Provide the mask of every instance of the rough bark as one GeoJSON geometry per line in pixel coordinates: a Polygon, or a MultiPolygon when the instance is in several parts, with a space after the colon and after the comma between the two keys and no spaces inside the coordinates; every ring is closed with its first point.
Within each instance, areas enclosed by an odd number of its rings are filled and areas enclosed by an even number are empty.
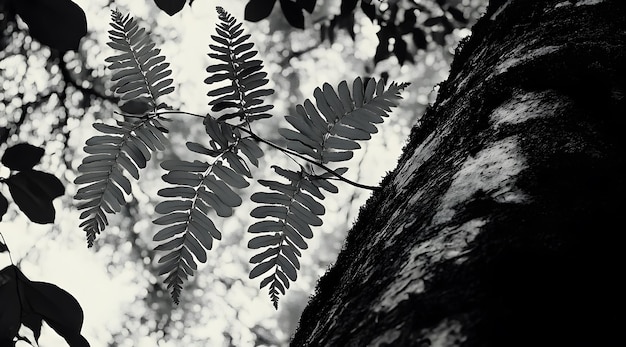
{"type": "Polygon", "coordinates": [[[413,132],[396,169],[382,183],[382,190],[373,195],[364,208],[333,268],[320,279],[317,290],[301,317],[299,328],[291,343],[296,346],[626,346],[623,316],[626,310],[623,249],[625,182],[625,79],[626,6],[624,0],[546,1],[492,1],[485,16],[474,26],[472,35],[457,52],[448,80],[442,84],[436,104],[428,110],[413,132]]]}

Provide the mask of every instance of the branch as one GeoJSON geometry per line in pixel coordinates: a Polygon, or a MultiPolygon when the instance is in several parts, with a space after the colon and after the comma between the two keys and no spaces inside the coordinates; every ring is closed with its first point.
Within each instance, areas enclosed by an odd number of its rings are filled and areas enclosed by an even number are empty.
{"type": "MultiPolygon", "coordinates": [[[[28,113],[28,109],[31,108],[35,109],[48,100],[53,94],[57,94],[58,92],[52,91],[46,94],[37,94],[35,101],[33,101],[23,104],[20,109],[21,111],[20,115],[17,121],[8,124],[4,127],[0,127],[0,144],[4,143],[13,135],[18,134],[21,126],[26,120],[28,113]]],[[[23,95],[21,93],[15,96],[16,98],[23,99],[23,95]]]]}
{"type": "MultiPolygon", "coordinates": [[[[248,134],[256,140],[264,143],[278,150],[289,154],[297,157],[321,168],[325,170],[335,176],[339,180],[359,188],[371,190],[376,191],[380,189],[380,187],[361,184],[350,180],[344,177],[340,174],[323,164],[315,161],[287,148],[284,148],[260,137],[249,130],[245,128],[240,125],[234,125],[232,126],[248,134]]],[[[205,116],[183,111],[163,111],[165,112],[160,112],[154,115],[169,114],[183,114],[201,118],[205,119],[205,116]]]]}
{"type": "Polygon", "coordinates": [[[92,96],[103,100],[107,100],[114,103],[118,103],[119,99],[114,96],[106,95],[98,91],[94,87],[88,88],[84,87],[79,83],[75,80],[68,68],[66,63],[61,56],[58,60],[58,65],[62,74],[63,79],[65,83],[70,85],[75,88],[79,91],[86,95],[92,96]]]}
{"type": "Polygon", "coordinates": [[[300,57],[300,56],[305,54],[319,47],[319,43],[308,47],[300,51],[291,51],[288,56],[283,59],[279,64],[279,65],[284,68],[287,64],[288,65],[290,60],[294,58],[300,57]]]}
{"type": "Polygon", "coordinates": [[[344,177],[327,166],[306,157],[296,152],[286,148],[281,147],[273,143],[258,136],[251,131],[246,129],[243,127],[236,125],[234,127],[245,132],[251,136],[255,139],[283,152],[297,157],[306,161],[323,169],[337,177],[339,180],[352,185],[359,188],[375,191],[380,189],[380,187],[372,186],[361,184],[357,182],[352,181],[344,177]]]}

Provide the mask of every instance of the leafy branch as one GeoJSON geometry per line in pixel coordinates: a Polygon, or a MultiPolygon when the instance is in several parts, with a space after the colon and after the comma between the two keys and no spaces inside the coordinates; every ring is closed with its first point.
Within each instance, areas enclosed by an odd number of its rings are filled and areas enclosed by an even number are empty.
{"type": "Polygon", "coordinates": [[[295,108],[296,114],[284,117],[291,127],[277,129],[287,142],[283,148],[257,135],[252,128],[255,122],[271,117],[272,105],[264,102],[275,91],[267,86],[269,81],[248,34],[244,34],[241,24],[222,8],[217,7],[218,19],[209,54],[217,63],[208,66],[205,83],[214,87],[208,92],[210,109],[217,115],[200,115],[171,109],[156,99],[173,91],[168,65],[143,29],[139,29],[134,19],[113,11],[110,47],[123,53],[107,58],[113,72],[114,90],[125,103],[121,105],[122,115],[132,121],[117,121],[117,126],[97,123],[93,126],[104,135],[90,137],[85,148],[89,155],[78,169],[82,174],[74,182],[88,185],[79,189],[76,198],[84,201],[79,207],[90,246],[107,224],[105,213],[118,212],[125,203],[125,194],[132,194],[126,173],[139,180],[139,169],[145,167],[153,151],[166,149],[167,140],[162,122],[167,114],[184,114],[202,118],[207,137],[199,142],[188,141],[185,146],[198,158],[192,161],[166,159],[160,166],[168,172],[161,177],[169,186],[157,192],[165,200],[156,205],[155,211],[161,215],[152,222],[161,227],[152,238],[158,243],[156,250],[161,251],[159,275],[166,275],[165,281],[174,301],[179,302],[184,282],[197,271],[198,263],[207,262],[207,253],[223,233],[216,228],[215,218],[229,218],[242,203],[240,190],[248,187],[253,171],[265,154],[257,143],[264,143],[306,163],[295,170],[272,165],[278,179],[257,179],[268,191],[253,192],[250,199],[258,204],[249,214],[260,220],[250,226],[247,231],[254,235],[247,246],[258,251],[251,259],[250,279],[263,276],[259,287],[268,287],[271,300],[276,308],[280,297],[297,277],[303,250],[308,248],[307,240],[313,237],[313,228],[321,226],[325,208],[321,202],[327,193],[338,193],[338,188],[330,181],[337,180],[365,189],[378,189],[345,179],[346,168],[331,169],[330,164],[350,160],[360,141],[368,140],[399,100],[406,83],[385,85],[383,81],[355,79],[350,86],[344,80],[335,88],[326,83],[313,91],[314,101],[308,99],[295,108]],[[315,173],[313,166],[321,168],[323,173],[315,173]]]}

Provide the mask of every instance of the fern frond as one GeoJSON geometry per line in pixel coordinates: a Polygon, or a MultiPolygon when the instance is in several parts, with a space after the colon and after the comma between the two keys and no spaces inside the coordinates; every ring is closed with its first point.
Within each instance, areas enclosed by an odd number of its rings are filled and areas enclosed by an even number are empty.
{"type": "MultiPolygon", "coordinates": [[[[257,265],[250,271],[250,279],[270,272],[261,282],[261,289],[269,284],[269,293],[274,306],[277,307],[280,293],[284,294],[291,281],[296,279],[299,266],[300,251],[308,247],[305,239],[313,237],[312,226],[322,226],[322,221],[319,217],[325,214],[325,208],[315,199],[324,200],[323,190],[333,193],[339,192],[337,187],[329,181],[333,175],[329,172],[318,175],[303,169],[296,172],[273,166],[276,173],[287,179],[289,183],[265,180],[258,182],[274,191],[254,193],[251,197],[252,201],[262,204],[251,211],[250,216],[265,219],[249,227],[248,233],[266,233],[253,238],[248,244],[248,248],[265,250],[251,258],[250,262],[257,265]]],[[[315,162],[323,164],[348,160],[352,157],[353,150],[361,148],[357,141],[370,139],[372,134],[378,132],[375,124],[382,123],[384,118],[400,97],[400,93],[408,84],[392,84],[386,89],[383,81],[377,82],[371,78],[365,86],[358,77],[353,83],[352,92],[344,80],[338,85],[337,92],[327,83],[314,91],[315,105],[308,99],[303,104],[296,107],[297,115],[285,117],[294,129],[279,128],[279,132],[287,141],[287,148],[300,154],[308,156],[315,162]]],[[[348,168],[341,168],[334,170],[339,176],[346,172],[348,168]]]]}
{"type": "Polygon", "coordinates": [[[115,9],[112,13],[111,29],[108,33],[110,40],[107,44],[121,53],[104,60],[110,64],[108,68],[114,71],[112,78],[113,83],[112,90],[121,95],[121,99],[126,101],[139,100],[146,102],[152,110],[165,108],[165,104],[158,104],[157,99],[174,91],[172,84],[173,79],[167,77],[172,73],[163,55],[159,55],[160,51],[143,28],[139,28],[137,21],[128,15],[124,16],[115,9]]]}
{"type": "Polygon", "coordinates": [[[300,263],[298,259],[301,255],[301,251],[308,248],[306,240],[313,237],[312,226],[322,226],[322,220],[318,217],[325,214],[325,207],[318,201],[325,198],[320,190],[335,186],[320,176],[314,176],[303,170],[297,172],[281,168],[277,166],[272,166],[276,173],[282,177],[287,179],[288,183],[269,180],[258,180],[260,184],[270,189],[272,192],[256,192],[251,197],[252,201],[262,204],[251,211],[250,216],[264,220],[253,224],[249,227],[248,232],[263,235],[256,236],[249,241],[248,247],[252,249],[265,249],[250,259],[251,264],[258,264],[251,270],[249,275],[251,279],[268,274],[261,282],[260,287],[269,286],[269,296],[277,309],[279,298],[279,292],[284,295],[290,284],[289,281],[295,281],[297,277],[297,272],[300,268],[300,263]],[[326,183],[320,184],[323,179],[326,183]]]}
{"type": "Polygon", "coordinates": [[[147,117],[133,123],[129,122],[118,121],[116,126],[100,123],[96,123],[92,126],[103,135],[93,137],[87,140],[84,150],[91,155],[84,158],[78,170],[81,174],[75,179],[74,183],[84,185],[76,193],[75,200],[85,200],[76,207],[83,211],[79,219],[86,219],[79,225],[85,230],[89,247],[93,246],[95,238],[108,224],[106,213],[118,213],[126,202],[124,194],[131,194],[131,183],[124,173],[128,173],[135,179],[139,179],[139,169],[145,168],[151,157],[151,152],[164,149],[168,141],[164,135],[167,131],[156,117],[147,117]]]}
{"type": "Polygon", "coordinates": [[[194,152],[210,156],[210,162],[197,161],[192,162],[176,160],[165,161],[160,165],[169,172],[163,176],[163,180],[174,186],[159,190],[158,194],[169,199],[156,205],[155,211],[164,215],[152,222],[165,227],[155,234],[154,241],[161,242],[155,249],[168,252],[160,258],[159,262],[163,264],[159,274],[169,274],[165,280],[170,289],[173,300],[179,302],[183,282],[197,269],[196,259],[203,264],[207,260],[206,251],[211,249],[213,240],[221,240],[221,233],[215,226],[210,216],[211,209],[220,217],[230,217],[233,213],[233,209],[243,202],[236,190],[249,186],[247,178],[251,177],[250,170],[239,153],[243,153],[254,165],[258,164],[258,160],[263,154],[260,148],[248,138],[242,138],[238,130],[225,122],[219,122],[208,115],[205,119],[205,128],[211,139],[207,146],[193,142],[187,142],[188,149],[194,152]]]}
{"type": "Polygon", "coordinates": [[[357,141],[370,139],[372,134],[377,132],[376,124],[382,123],[392,107],[396,106],[400,96],[399,92],[409,84],[399,84],[393,83],[385,90],[384,82],[370,79],[365,86],[360,78],[355,78],[351,92],[345,80],[340,83],[336,91],[329,84],[325,83],[322,88],[316,88],[314,92],[315,104],[308,99],[301,105],[296,106],[296,116],[286,116],[286,119],[295,130],[283,128],[279,129],[279,133],[287,140],[287,148],[310,157],[320,163],[338,162],[352,159],[352,151],[361,147],[357,141]]]}
{"type": "MultiPolygon", "coordinates": [[[[117,126],[98,123],[93,125],[102,135],[93,137],[87,140],[84,150],[89,154],[78,168],[81,175],[76,178],[75,183],[88,185],[77,190],[75,199],[84,201],[77,206],[83,211],[79,219],[86,219],[79,225],[86,231],[88,246],[92,247],[96,236],[109,224],[105,214],[119,212],[125,203],[124,193],[131,194],[131,185],[124,172],[129,173],[134,179],[139,179],[139,169],[146,167],[146,163],[151,157],[151,152],[165,149],[167,129],[159,122],[160,117],[155,115],[146,115],[131,122],[117,120],[117,126]]],[[[108,45],[121,53],[106,59],[113,74],[112,78],[114,82],[112,90],[128,103],[137,102],[148,104],[147,110],[155,111],[166,106],[157,102],[157,98],[170,93],[174,90],[171,79],[165,79],[171,74],[171,70],[167,69],[169,65],[143,28],[139,28],[136,21],[128,15],[124,16],[116,10],[111,15],[112,19],[108,45]]]]}
{"type": "Polygon", "coordinates": [[[220,7],[216,7],[221,22],[216,25],[216,35],[210,35],[215,44],[209,45],[213,52],[208,54],[211,58],[218,59],[221,63],[209,66],[206,71],[212,75],[205,79],[205,83],[210,84],[222,82],[227,82],[227,85],[213,89],[207,95],[215,98],[209,102],[213,111],[229,110],[217,119],[223,121],[237,117],[246,124],[253,121],[271,117],[267,112],[272,109],[274,105],[263,105],[262,97],[268,96],[274,93],[273,89],[262,89],[269,81],[265,78],[268,74],[262,71],[262,60],[252,60],[258,53],[254,49],[254,44],[249,42],[250,34],[243,35],[242,23],[237,23],[235,18],[220,7]]]}

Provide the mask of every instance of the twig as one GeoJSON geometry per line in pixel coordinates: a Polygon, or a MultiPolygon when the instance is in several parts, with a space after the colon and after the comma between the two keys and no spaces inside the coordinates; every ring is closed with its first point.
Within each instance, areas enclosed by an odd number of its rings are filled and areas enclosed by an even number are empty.
{"type": "Polygon", "coordinates": [[[110,101],[116,104],[119,100],[118,97],[106,95],[98,91],[94,88],[88,88],[84,87],[76,81],[67,67],[66,63],[63,59],[63,57],[58,57],[58,65],[60,69],[64,82],[65,82],[75,88],[79,91],[86,95],[93,96],[101,99],[110,101]]]}
{"type": "Polygon", "coordinates": [[[11,254],[10,250],[9,249],[6,241],[2,233],[0,231],[0,237],[2,238],[2,242],[5,246],[6,247],[9,258],[10,261],[13,266],[14,263],[11,254]]]}
{"type": "MultiPolygon", "coordinates": [[[[321,168],[325,170],[335,176],[339,180],[359,188],[371,190],[376,192],[381,187],[365,185],[357,182],[352,181],[344,177],[340,174],[323,164],[311,159],[304,156],[292,150],[282,147],[260,137],[251,131],[239,125],[234,125],[232,126],[248,134],[256,140],[264,143],[276,149],[289,154],[297,157],[321,168]]],[[[163,111],[165,112],[160,112],[156,115],[167,114],[183,114],[201,118],[205,118],[205,116],[183,111],[163,111]]]]}

